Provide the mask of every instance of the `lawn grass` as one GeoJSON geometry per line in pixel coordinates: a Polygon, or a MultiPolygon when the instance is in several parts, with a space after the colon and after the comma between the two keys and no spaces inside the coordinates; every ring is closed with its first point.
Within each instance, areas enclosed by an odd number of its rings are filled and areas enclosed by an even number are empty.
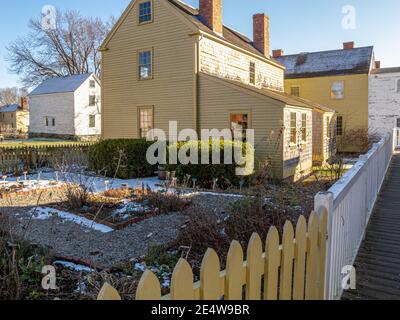
{"type": "Polygon", "coordinates": [[[81,145],[87,145],[87,142],[82,142],[63,140],[58,141],[58,140],[20,140],[16,141],[10,141],[0,142],[0,149],[5,148],[30,148],[60,146],[81,145]]]}

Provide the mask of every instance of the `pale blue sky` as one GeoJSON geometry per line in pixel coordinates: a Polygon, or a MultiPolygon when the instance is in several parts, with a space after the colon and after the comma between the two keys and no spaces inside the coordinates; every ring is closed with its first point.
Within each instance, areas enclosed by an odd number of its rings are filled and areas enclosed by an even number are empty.
{"type": "MultiPolygon", "coordinates": [[[[224,23],[251,37],[252,33],[252,14],[264,12],[270,15],[271,21],[271,47],[275,49],[280,48],[284,49],[286,54],[302,52],[336,49],[341,47],[342,42],[355,40],[357,46],[375,45],[376,58],[382,61],[382,66],[400,66],[400,43],[399,39],[400,23],[398,16],[400,9],[400,0],[326,0],[322,1],[310,0],[224,0],[224,23]],[[356,30],[346,30],[342,28],[342,8],[346,5],[353,5],[356,10],[356,30]]],[[[111,14],[118,17],[131,0],[114,0],[110,1],[88,0],[13,0],[3,2],[0,23],[0,87],[18,85],[18,76],[9,74],[7,70],[8,65],[5,59],[6,52],[5,47],[8,43],[21,35],[25,35],[28,31],[27,26],[29,19],[39,15],[43,6],[49,4],[62,9],[78,9],[82,14],[108,18],[111,14]]],[[[189,4],[198,7],[198,0],[185,0],[189,4]]]]}

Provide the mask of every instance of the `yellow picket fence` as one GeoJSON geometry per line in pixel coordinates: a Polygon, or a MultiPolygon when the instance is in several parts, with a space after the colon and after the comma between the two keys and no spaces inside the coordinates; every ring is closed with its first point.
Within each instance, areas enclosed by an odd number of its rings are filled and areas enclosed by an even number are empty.
{"type": "MultiPolygon", "coordinates": [[[[137,289],[136,300],[271,300],[324,300],[327,235],[327,213],[324,209],[319,216],[314,211],[311,215],[308,224],[303,216],[299,219],[295,230],[291,222],[286,222],[281,243],[278,230],[274,227],[270,229],[265,244],[265,253],[263,253],[263,245],[260,236],[256,233],[252,236],[248,246],[246,262],[241,245],[236,241],[232,242],[227,258],[226,270],[221,272],[219,257],[213,249],[209,249],[205,255],[202,263],[199,283],[193,283],[193,272],[187,261],[182,258],[178,263],[172,275],[171,290],[169,295],[162,297],[160,283],[156,276],[150,271],[146,271],[143,275],[137,289]]],[[[120,294],[110,285],[106,283],[99,294],[98,300],[121,300],[120,294]]]]}

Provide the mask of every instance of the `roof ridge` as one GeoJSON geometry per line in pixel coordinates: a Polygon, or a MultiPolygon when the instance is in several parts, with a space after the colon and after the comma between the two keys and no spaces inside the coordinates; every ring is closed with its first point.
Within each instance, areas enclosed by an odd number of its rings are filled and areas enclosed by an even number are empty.
{"type": "Polygon", "coordinates": [[[373,46],[365,46],[361,47],[357,47],[352,49],[340,49],[324,50],[320,51],[304,52],[300,52],[296,54],[293,54],[283,55],[280,57],[279,58],[283,57],[287,57],[296,56],[304,54],[312,54],[325,53],[343,51],[351,51],[355,50],[371,48],[372,49],[375,47],[373,46]]]}

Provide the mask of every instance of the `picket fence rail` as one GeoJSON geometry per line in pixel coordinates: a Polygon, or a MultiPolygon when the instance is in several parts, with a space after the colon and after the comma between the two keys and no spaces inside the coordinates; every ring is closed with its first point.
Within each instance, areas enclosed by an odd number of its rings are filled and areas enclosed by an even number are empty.
{"type": "Polygon", "coordinates": [[[373,147],[366,155],[361,156],[358,162],[345,174],[343,178],[339,181],[327,192],[318,194],[315,199],[315,209],[323,208],[328,211],[328,231],[329,235],[325,292],[325,299],[330,300],[336,300],[340,299],[343,293],[343,287],[342,285],[344,268],[350,267],[354,266],[355,260],[365,235],[368,224],[383,183],[393,155],[395,134],[389,134],[373,147]]]}
{"type": "Polygon", "coordinates": [[[78,143],[74,144],[61,144],[37,146],[0,147],[0,172],[3,174],[14,174],[24,172],[22,171],[36,170],[46,166],[51,166],[58,162],[64,161],[65,163],[72,164],[86,164],[88,152],[91,145],[91,143],[78,143]]]}
{"type": "MultiPolygon", "coordinates": [[[[324,296],[327,231],[327,212],[323,210],[319,216],[314,211],[307,222],[303,216],[299,219],[295,230],[291,222],[287,221],[285,225],[281,243],[278,230],[274,227],[270,228],[265,244],[265,253],[263,253],[263,244],[259,235],[254,233],[249,243],[247,251],[247,261],[244,261],[242,246],[236,241],[232,241],[227,258],[226,270],[221,272],[219,257],[213,249],[208,249],[202,262],[199,282],[193,284],[194,278],[192,269],[186,260],[180,259],[172,275],[170,294],[162,298],[160,282],[151,271],[145,271],[139,283],[136,295],[136,300],[259,300],[322,300],[324,296]]],[[[121,300],[121,296],[110,284],[106,283],[101,290],[98,296],[98,300],[121,300]]]]}

